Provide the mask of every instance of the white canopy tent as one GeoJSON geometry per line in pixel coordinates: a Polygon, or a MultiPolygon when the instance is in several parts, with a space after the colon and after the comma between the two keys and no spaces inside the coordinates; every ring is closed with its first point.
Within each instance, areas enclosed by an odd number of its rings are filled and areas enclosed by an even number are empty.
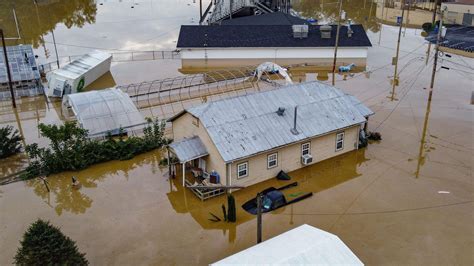
{"type": "Polygon", "coordinates": [[[351,250],[335,235],[305,224],[296,228],[256,245],[217,262],[211,265],[364,265],[351,250]]]}
{"type": "Polygon", "coordinates": [[[146,123],[145,119],[127,94],[120,90],[113,88],[103,90],[85,92],[64,96],[62,104],[63,114],[68,118],[74,117],[82,128],[87,129],[90,137],[103,137],[110,133],[113,135],[118,134],[120,129],[128,133],[142,131],[146,123]]]}

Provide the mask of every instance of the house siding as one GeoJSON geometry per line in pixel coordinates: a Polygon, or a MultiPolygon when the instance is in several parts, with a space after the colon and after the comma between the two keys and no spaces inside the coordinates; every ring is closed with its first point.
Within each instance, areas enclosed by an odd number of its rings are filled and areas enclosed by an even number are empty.
{"type": "Polygon", "coordinates": [[[301,163],[301,145],[307,142],[311,142],[311,154],[313,157],[313,164],[344,153],[357,149],[358,139],[358,134],[361,127],[360,124],[347,129],[311,139],[311,140],[299,142],[279,149],[275,149],[255,156],[232,163],[232,171],[231,184],[234,185],[248,186],[273,178],[282,170],[288,172],[304,167],[301,163]],[[237,165],[243,162],[248,162],[249,166],[248,171],[248,176],[240,179],[237,178],[237,165]],[[278,166],[267,170],[267,156],[278,151],[278,166]],[[340,132],[345,132],[344,143],[344,147],[341,151],[336,151],[336,134],[340,132]]]}
{"type": "Polygon", "coordinates": [[[224,183],[226,174],[226,165],[223,159],[208,134],[201,122],[189,113],[186,113],[173,121],[172,125],[173,133],[173,137],[176,142],[184,138],[189,138],[194,136],[198,136],[207,149],[209,155],[203,158],[206,162],[206,171],[210,171],[214,170],[218,172],[221,176],[221,182],[224,183]],[[198,122],[198,126],[196,126],[192,123],[196,121],[198,122]]]}

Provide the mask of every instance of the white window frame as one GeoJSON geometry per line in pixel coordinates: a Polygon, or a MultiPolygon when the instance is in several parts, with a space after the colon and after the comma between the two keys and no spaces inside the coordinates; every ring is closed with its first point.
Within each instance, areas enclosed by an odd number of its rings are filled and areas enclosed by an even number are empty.
{"type": "Polygon", "coordinates": [[[335,149],[336,151],[340,151],[344,149],[344,144],[345,132],[340,132],[336,134],[336,144],[335,149]],[[340,143],[342,144],[340,148],[338,148],[338,144],[340,143]],[[339,137],[342,136],[342,137],[340,140],[339,137]]]}
{"type": "Polygon", "coordinates": [[[237,179],[239,179],[243,178],[248,177],[249,173],[249,167],[248,162],[245,162],[237,164],[236,171],[237,169],[237,179]],[[245,175],[240,175],[240,172],[244,170],[240,170],[241,165],[242,166],[245,166],[245,171],[245,175]]]}
{"type": "Polygon", "coordinates": [[[269,154],[267,157],[267,169],[269,169],[274,168],[278,166],[278,154],[277,152],[275,153],[269,154]],[[276,163],[274,165],[270,165],[271,161],[272,162],[276,163]],[[273,158],[270,157],[275,157],[273,158]]]}
{"type": "Polygon", "coordinates": [[[305,154],[304,152],[307,150],[307,153],[305,153],[311,155],[311,142],[307,142],[302,144],[301,145],[301,156],[304,156],[305,154]],[[308,147],[306,148],[305,149],[305,145],[308,145],[308,147]]]}

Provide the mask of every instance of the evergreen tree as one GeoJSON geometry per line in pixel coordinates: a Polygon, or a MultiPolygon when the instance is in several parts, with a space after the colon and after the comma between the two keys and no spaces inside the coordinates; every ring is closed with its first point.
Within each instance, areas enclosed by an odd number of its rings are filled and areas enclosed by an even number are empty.
{"type": "Polygon", "coordinates": [[[18,250],[14,260],[16,265],[89,265],[84,253],[80,253],[74,241],[65,235],[56,227],[40,219],[39,219],[31,225],[25,233],[21,242],[21,246],[18,250]]]}
{"type": "Polygon", "coordinates": [[[229,194],[227,198],[228,200],[228,211],[227,220],[230,222],[236,222],[236,214],[235,199],[232,194],[229,194]]]}

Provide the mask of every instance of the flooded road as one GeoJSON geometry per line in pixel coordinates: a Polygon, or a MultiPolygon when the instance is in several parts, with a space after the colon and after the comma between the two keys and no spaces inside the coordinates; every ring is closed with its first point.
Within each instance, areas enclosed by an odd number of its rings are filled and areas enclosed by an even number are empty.
{"type": "MultiPolygon", "coordinates": [[[[263,239],[267,239],[305,223],[338,235],[363,262],[369,265],[391,264],[418,265],[474,264],[474,190],[472,172],[474,150],[473,107],[470,103],[473,86],[474,60],[457,56],[440,58],[439,65],[451,68],[438,70],[431,107],[427,108],[428,89],[432,67],[432,55],[427,65],[425,60],[427,46],[417,29],[408,28],[401,44],[399,72],[400,84],[396,89],[395,102],[390,99],[390,78],[394,76],[391,59],[395,54],[397,27],[380,24],[375,16],[376,4],[369,1],[352,1],[351,9],[344,7],[355,22],[365,24],[373,47],[369,49],[368,72],[345,77],[337,75],[336,86],[358,97],[376,113],[369,121],[369,131],[380,131],[383,141],[371,143],[367,148],[348,153],[289,174],[301,185],[292,189],[291,194],[315,192],[311,198],[264,215],[263,222],[263,239]]],[[[221,205],[227,201],[223,196],[202,202],[180,186],[179,180],[167,180],[167,169],[159,167],[160,151],[154,151],[127,161],[103,163],[78,172],[67,172],[49,177],[51,193],[37,180],[0,186],[0,265],[10,264],[25,230],[37,217],[49,220],[75,241],[92,264],[187,265],[205,265],[256,244],[256,219],[239,206],[264,188],[286,184],[281,181],[271,180],[234,193],[237,203],[237,223],[210,222],[210,212],[222,217],[221,205]],[[71,175],[76,175],[83,186],[79,191],[71,189],[71,175]]],[[[56,38],[77,34],[86,36],[120,36],[121,29],[103,25],[103,34],[98,29],[102,16],[109,16],[110,21],[123,21],[144,6],[179,16],[170,1],[134,1],[139,4],[132,10],[129,2],[105,2],[96,6],[95,22],[81,29],[58,24],[56,38]],[[87,27],[93,27],[99,34],[89,35],[87,27]],[[155,7],[160,2],[163,10],[155,7]]],[[[60,123],[60,110],[53,104],[47,105],[39,98],[22,98],[17,112],[12,111],[8,102],[1,102],[0,123],[22,128],[26,143],[46,142],[38,136],[37,123],[60,123]]],[[[122,84],[177,75],[179,60],[168,60],[166,66],[157,61],[130,62],[113,65],[112,76],[117,84],[122,84]]],[[[130,31],[130,39],[144,40],[181,24],[189,22],[189,17],[174,21],[161,20],[136,22],[144,31],[130,31]]],[[[301,1],[294,4],[304,15],[330,21],[334,16],[336,7],[324,1],[301,1]]],[[[89,42],[109,48],[135,49],[116,37],[116,41],[69,39],[68,44],[85,45],[89,42]]],[[[0,172],[10,172],[23,163],[15,157],[0,162],[0,172]]],[[[190,1],[177,1],[184,11],[197,16],[198,6],[190,1]]],[[[171,36],[164,35],[145,48],[158,49],[161,41],[172,50],[175,46],[166,40],[171,36]]],[[[144,20],[157,14],[142,13],[144,20]]],[[[331,83],[331,77],[324,82],[331,83]]]]}

